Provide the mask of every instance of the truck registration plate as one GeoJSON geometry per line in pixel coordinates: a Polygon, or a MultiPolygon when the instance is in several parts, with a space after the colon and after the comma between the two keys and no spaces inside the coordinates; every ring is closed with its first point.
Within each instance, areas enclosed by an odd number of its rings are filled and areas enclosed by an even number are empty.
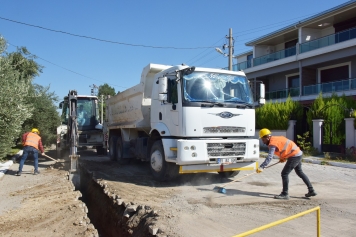
{"type": "Polygon", "coordinates": [[[218,164],[228,164],[235,163],[236,161],[236,159],[234,158],[218,158],[217,161],[218,164]]]}

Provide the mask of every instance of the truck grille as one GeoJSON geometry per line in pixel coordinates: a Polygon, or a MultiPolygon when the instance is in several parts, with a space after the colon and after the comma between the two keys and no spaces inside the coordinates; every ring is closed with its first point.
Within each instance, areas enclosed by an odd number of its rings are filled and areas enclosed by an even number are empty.
{"type": "Polygon", "coordinates": [[[225,126],[221,126],[219,127],[204,127],[203,130],[204,133],[245,133],[245,128],[243,127],[239,127],[225,126]]]}
{"type": "Polygon", "coordinates": [[[241,142],[239,143],[207,143],[207,148],[208,156],[213,158],[215,157],[219,158],[226,157],[231,157],[244,156],[246,152],[246,143],[241,142]]]}

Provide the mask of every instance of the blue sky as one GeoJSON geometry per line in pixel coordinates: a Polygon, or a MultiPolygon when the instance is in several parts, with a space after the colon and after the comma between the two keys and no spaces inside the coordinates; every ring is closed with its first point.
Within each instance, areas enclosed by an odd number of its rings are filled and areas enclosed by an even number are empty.
{"type": "Polygon", "coordinates": [[[139,83],[142,69],[150,63],[173,65],[184,63],[193,66],[220,68],[227,67],[228,59],[217,53],[214,48],[227,43],[226,37],[231,27],[235,38],[234,55],[251,50],[245,43],[288,25],[346,2],[345,0],[327,0],[321,1],[301,0],[297,1],[285,0],[252,0],[246,1],[234,0],[189,0],[172,1],[166,0],[140,0],[136,1],[110,0],[60,0],[0,0],[0,33],[9,43],[7,51],[11,52],[16,50],[15,46],[24,46],[32,53],[39,57],[36,61],[44,67],[42,74],[34,82],[44,86],[50,85],[50,91],[54,91],[60,98],[68,94],[69,90],[76,89],[79,94],[90,94],[90,87],[94,84],[98,86],[106,83],[115,88],[115,92],[124,90],[139,83]],[[85,38],[89,37],[117,43],[111,43],[85,38]],[[86,37],[78,37],[53,31],[63,32],[86,37]],[[130,44],[147,46],[149,47],[129,46],[130,44]],[[55,30],[45,30],[39,27],[55,30]]]}

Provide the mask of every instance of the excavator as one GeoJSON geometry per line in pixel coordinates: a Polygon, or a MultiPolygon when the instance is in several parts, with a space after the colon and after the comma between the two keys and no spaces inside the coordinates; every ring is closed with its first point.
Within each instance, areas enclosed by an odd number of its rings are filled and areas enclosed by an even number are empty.
{"type": "Polygon", "coordinates": [[[99,121],[99,117],[98,98],[93,95],[78,95],[77,90],[70,90],[67,97],[66,95],[63,101],[59,103],[59,108],[62,109],[61,120],[61,125],[57,127],[57,141],[56,150],[58,159],[63,157],[66,158],[69,153],[70,165],[70,178],[75,186],[79,185],[78,162],[79,157],[77,149],[90,147],[95,148],[98,155],[106,155],[107,153],[106,143],[104,137],[102,125],[99,121]]]}

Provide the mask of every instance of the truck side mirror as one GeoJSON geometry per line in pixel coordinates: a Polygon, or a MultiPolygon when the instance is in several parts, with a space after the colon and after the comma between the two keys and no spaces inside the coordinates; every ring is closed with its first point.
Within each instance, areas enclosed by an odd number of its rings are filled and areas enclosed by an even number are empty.
{"type": "Polygon", "coordinates": [[[260,93],[259,104],[265,104],[265,86],[262,82],[260,85],[260,93]]]}
{"type": "Polygon", "coordinates": [[[168,80],[167,77],[161,77],[160,79],[159,77],[158,93],[159,93],[158,98],[161,101],[166,101],[167,99],[167,84],[168,80]]]}
{"type": "Polygon", "coordinates": [[[59,103],[59,109],[62,109],[63,108],[63,104],[64,102],[63,101],[59,103]]]}

